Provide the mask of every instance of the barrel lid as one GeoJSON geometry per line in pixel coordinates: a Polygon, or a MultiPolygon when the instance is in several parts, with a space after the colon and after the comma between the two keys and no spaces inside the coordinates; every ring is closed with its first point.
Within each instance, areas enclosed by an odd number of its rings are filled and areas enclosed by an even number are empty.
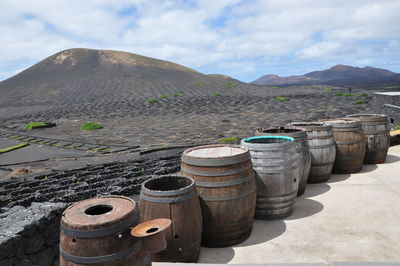
{"type": "Polygon", "coordinates": [[[142,238],[157,234],[163,231],[169,227],[171,226],[172,222],[170,219],[162,218],[158,219],[154,219],[149,221],[146,221],[134,227],[131,231],[131,235],[135,237],[142,238]]]}
{"type": "Polygon", "coordinates": [[[300,138],[304,138],[307,136],[306,132],[304,128],[290,127],[280,127],[278,126],[276,127],[260,128],[256,129],[256,135],[259,136],[287,136],[295,138],[295,139],[300,138]]]}
{"type": "Polygon", "coordinates": [[[221,166],[234,164],[239,163],[246,161],[250,159],[250,155],[248,149],[239,145],[214,144],[216,145],[208,145],[195,147],[187,149],[183,152],[182,157],[182,162],[186,163],[190,165],[203,166],[221,166]]]}
{"type": "Polygon", "coordinates": [[[77,202],[66,209],[63,214],[61,221],[63,226],[68,228],[82,230],[92,230],[106,227],[118,223],[131,217],[136,211],[136,203],[130,198],[122,196],[106,196],[104,197],[94,198],[77,202]]]}
{"type": "Polygon", "coordinates": [[[292,122],[288,124],[288,127],[301,128],[303,128],[307,131],[317,131],[328,130],[332,128],[332,126],[327,124],[323,122],[307,122],[300,121],[296,122],[292,122]]]}
{"type": "Polygon", "coordinates": [[[323,122],[331,125],[334,127],[348,128],[351,127],[357,127],[361,126],[361,122],[353,119],[351,118],[336,118],[332,119],[325,119],[320,121],[324,121],[323,122]]]}
{"type": "Polygon", "coordinates": [[[382,114],[351,114],[346,116],[346,117],[351,118],[356,118],[363,122],[377,122],[381,121],[386,122],[388,121],[388,117],[386,115],[382,114]]]}

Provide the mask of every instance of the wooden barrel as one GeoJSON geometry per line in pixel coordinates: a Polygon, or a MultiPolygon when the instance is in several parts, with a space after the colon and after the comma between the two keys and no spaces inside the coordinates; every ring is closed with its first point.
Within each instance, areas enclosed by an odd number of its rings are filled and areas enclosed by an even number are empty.
{"type": "Polygon", "coordinates": [[[280,136],[278,135],[286,136],[294,138],[296,150],[299,154],[300,163],[299,174],[299,186],[297,196],[304,194],[308,177],[310,171],[311,161],[311,157],[308,143],[307,134],[305,130],[300,128],[274,127],[268,128],[260,128],[256,130],[256,136],[280,136]]]}
{"type": "Polygon", "coordinates": [[[359,120],[361,122],[363,131],[366,138],[367,138],[366,153],[364,160],[364,164],[375,164],[384,163],[386,159],[388,150],[390,145],[390,129],[388,117],[386,115],[378,114],[354,114],[346,116],[352,118],[359,120]]]}
{"type": "Polygon", "coordinates": [[[132,265],[151,265],[151,260],[149,255],[143,250],[140,239],[130,236],[130,228],[137,225],[139,220],[139,214],[134,201],[129,198],[121,196],[108,196],[106,197],[96,198],[82,201],[74,204],[65,210],[61,219],[60,242],[60,265],[111,265],[115,266],[132,265]]]}
{"type": "Polygon", "coordinates": [[[199,199],[196,191],[196,187],[193,179],[189,177],[172,175],[151,178],[143,183],[140,196],[140,211],[141,221],[145,221],[157,218],[167,218],[171,220],[172,224],[169,231],[166,232],[167,248],[160,252],[152,255],[152,261],[171,262],[197,262],[199,257],[201,240],[202,226],[202,219],[199,199]]]}
{"type": "Polygon", "coordinates": [[[288,124],[288,127],[302,128],[306,131],[308,140],[309,148],[311,156],[311,165],[308,179],[307,183],[319,183],[327,181],[330,177],[334,163],[336,154],[336,149],[335,144],[332,133],[332,126],[325,124],[321,122],[293,122],[288,124]]]}
{"type": "Polygon", "coordinates": [[[326,123],[332,125],[333,139],[334,137],[336,148],[336,156],[334,165],[332,171],[334,173],[343,174],[347,174],[359,172],[362,168],[363,161],[365,156],[366,143],[364,135],[362,129],[361,122],[348,118],[336,118],[334,119],[327,119],[322,121],[326,123]]]}
{"type": "Polygon", "coordinates": [[[292,214],[298,187],[299,165],[299,154],[296,152],[294,138],[283,136],[257,136],[241,140],[241,144],[250,150],[251,158],[256,175],[257,187],[257,196],[255,217],[261,219],[282,219],[292,214]]]}
{"type": "Polygon", "coordinates": [[[203,219],[203,224],[202,245],[210,247],[223,247],[237,244],[248,238],[252,229],[256,198],[256,185],[254,173],[248,149],[235,145],[210,145],[186,149],[182,154],[181,175],[192,177],[195,181],[201,204],[203,219]]]}

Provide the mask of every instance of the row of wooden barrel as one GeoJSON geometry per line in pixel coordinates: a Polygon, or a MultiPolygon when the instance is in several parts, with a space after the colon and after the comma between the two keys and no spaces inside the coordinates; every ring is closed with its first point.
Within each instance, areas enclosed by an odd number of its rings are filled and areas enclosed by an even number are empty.
{"type": "MultiPolygon", "coordinates": [[[[198,260],[201,244],[210,247],[219,247],[235,245],[247,239],[251,232],[254,217],[264,219],[279,219],[289,216],[292,212],[296,196],[304,193],[306,183],[324,182],[328,179],[332,171],[340,173],[352,173],[360,170],[363,162],[370,163],[381,163],[385,161],[389,143],[387,139],[388,129],[387,118],[380,115],[359,115],[348,118],[338,119],[310,123],[302,122],[289,123],[286,127],[277,127],[258,129],[255,137],[243,139],[240,145],[212,145],[190,148],[183,152],[180,175],[155,177],[143,182],[140,198],[140,220],[145,221],[157,218],[168,218],[173,222],[169,228],[164,228],[167,246],[165,250],[152,255],[152,261],[193,262],[198,260]]],[[[88,239],[65,237],[66,233],[77,226],[66,222],[64,213],[62,221],[61,242],[60,247],[65,246],[62,250],[73,247],[79,256],[86,249],[79,245],[90,245],[88,239]]],[[[110,209],[111,203],[96,205],[98,214],[87,211],[94,206],[88,205],[88,209],[78,209],[83,215],[89,216],[98,215],[94,221],[102,221],[102,216],[109,217],[113,210],[121,209],[116,206],[110,209]]],[[[104,218],[105,224],[109,227],[121,227],[125,220],[132,219],[130,226],[137,225],[138,213],[134,211],[113,222],[104,218]]],[[[115,254],[123,254],[118,251],[118,239],[113,241],[109,246],[115,254]]],[[[143,265],[150,263],[148,256],[138,260],[143,265]]],[[[82,228],[99,230],[99,225],[88,227],[86,223],[82,228]]],[[[161,231],[161,227],[154,226],[154,232],[161,231]]],[[[118,234],[119,238],[125,239],[125,234],[118,234]]],[[[120,247],[124,252],[127,248],[126,244],[120,247]]],[[[144,232],[152,234],[151,228],[144,232]]],[[[121,265],[113,261],[114,265],[121,265]]]]}

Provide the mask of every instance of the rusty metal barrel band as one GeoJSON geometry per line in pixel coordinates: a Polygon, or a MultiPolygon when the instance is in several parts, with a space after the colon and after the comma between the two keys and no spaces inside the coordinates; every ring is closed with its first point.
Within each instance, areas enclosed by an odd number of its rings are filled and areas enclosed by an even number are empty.
{"type": "Polygon", "coordinates": [[[196,196],[196,192],[194,189],[192,192],[182,196],[178,197],[170,197],[172,198],[166,197],[152,197],[152,195],[148,195],[142,192],[141,191],[140,198],[141,199],[151,202],[164,203],[175,203],[184,201],[190,199],[195,196],[196,196]]]}
{"type": "Polygon", "coordinates": [[[78,264],[92,264],[105,263],[115,261],[137,251],[138,249],[142,247],[140,242],[139,241],[135,243],[135,244],[128,248],[119,252],[107,255],[102,256],[90,257],[75,256],[67,253],[63,250],[61,246],[60,247],[60,255],[62,256],[68,261],[78,264]]]}
{"type": "Polygon", "coordinates": [[[242,178],[229,180],[228,181],[212,182],[195,181],[197,187],[210,187],[212,188],[223,187],[233,186],[245,183],[255,178],[255,175],[253,174],[242,178]]]}
{"type": "Polygon", "coordinates": [[[189,165],[198,166],[212,167],[213,166],[223,166],[236,164],[244,162],[250,160],[250,156],[248,152],[244,152],[244,153],[229,157],[215,158],[209,158],[191,157],[187,155],[183,155],[181,159],[182,162],[189,165]]]}
{"type": "Polygon", "coordinates": [[[135,212],[134,214],[127,219],[119,223],[106,228],[94,230],[75,230],[64,227],[62,223],[60,227],[60,228],[62,232],[66,235],[70,237],[77,238],[91,238],[107,236],[112,234],[121,232],[121,231],[125,230],[131,226],[137,224],[139,220],[139,212],[135,212]]]}
{"type": "Polygon", "coordinates": [[[319,163],[313,163],[312,162],[311,167],[315,167],[324,166],[331,165],[335,162],[333,161],[329,161],[331,162],[319,163]]]}
{"type": "Polygon", "coordinates": [[[312,145],[308,148],[311,149],[318,149],[330,147],[335,145],[335,144],[333,141],[332,143],[323,145],[312,145]]]}
{"type": "Polygon", "coordinates": [[[362,129],[360,125],[359,127],[345,128],[336,128],[334,127],[332,131],[335,132],[354,132],[361,131],[362,129]]]}
{"type": "Polygon", "coordinates": [[[272,198],[276,198],[287,197],[292,196],[296,194],[296,191],[292,191],[294,192],[284,193],[286,194],[275,195],[269,196],[261,195],[257,195],[257,199],[261,198],[259,199],[266,198],[264,199],[272,198]]]}
{"type": "Polygon", "coordinates": [[[141,190],[146,194],[156,196],[175,196],[185,194],[189,192],[194,189],[195,189],[195,184],[193,179],[189,177],[186,177],[180,176],[180,178],[186,178],[191,180],[192,182],[192,184],[188,185],[188,186],[178,190],[161,191],[155,190],[151,190],[145,187],[146,183],[149,181],[151,181],[151,179],[150,179],[142,184],[141,190]]]}
{"type": "Polygon", "coordinates": [[[256,192],[255,188],[254,190],[246,191],[239,194],[222,196],[209,197],[205,196],[200,196],[201,199],[205,201],[221,201],[232,200],[246,197],[256,192]]]}
{"type": "Polygon", "coordinates": [[[331,135],[317,136],[308,136],[307,138],[308,140],[319,139],[328,139],[333,138],[333,135],[329,134],[331,135]]]}
{"type": "Polygon", "coordinates": [[[361,139],[357,141],[344,141],[342,142],[336,141],[334,142],[338,145],[345,145],[354,144],[358,144],[364,142],[364,139],[361,139]]]}
{"type": "Polygon", "coordinates": [[[390,132],[390,130],[380,131],[372,131],[364,130],[364,134],[367,135],[372,135],[385,134],[389,134],[390,132]]]}
{"type": "Polygon", "coordinates": [[[213,224],[213,228],[218,228],[235,227],[241,225],[251,223],[252,225],[253,217],[254,216],[251,216],[246,218],[238,221],[231,222],[227,222],[219,224],[213,224]]]}
{"type": "Polygon", "coordinates": [[[215,176],[215,177],[220,176],[224,176],[238,174],[252,168],[252,166],[250,163],[249,165],[235,169],[227,171],[223,171],[219,172],[220,171],[210,172],[202,172],[193,170],[188,168],[183,165],[182,164],[181,169],[182,171],[191,175],[202,176],[212,177],[215,176]]]}

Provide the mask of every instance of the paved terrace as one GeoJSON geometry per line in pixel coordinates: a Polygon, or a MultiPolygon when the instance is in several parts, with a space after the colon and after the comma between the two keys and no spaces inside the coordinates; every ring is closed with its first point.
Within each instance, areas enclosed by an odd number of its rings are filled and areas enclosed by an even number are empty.
{"type": "MultiPolygon", "coordinates": [[[[326,183],[307,185],[306,193],[297,199],[293,215],[283,220],[271,221],[255,220],[251,237],[241,244],[232,247],[222,248],[202,248],[199,263],[228,264],[290,265],[294,264],[307,265],[400,265],[400,146],[390,147],[389,155],[385,164],[375,165],[364,165],[362,172],[349,175],[332,175],[331,179],[326,183]]],[[[157,263],[158,266],[166,266],[166,263],[157,263]]]]}

